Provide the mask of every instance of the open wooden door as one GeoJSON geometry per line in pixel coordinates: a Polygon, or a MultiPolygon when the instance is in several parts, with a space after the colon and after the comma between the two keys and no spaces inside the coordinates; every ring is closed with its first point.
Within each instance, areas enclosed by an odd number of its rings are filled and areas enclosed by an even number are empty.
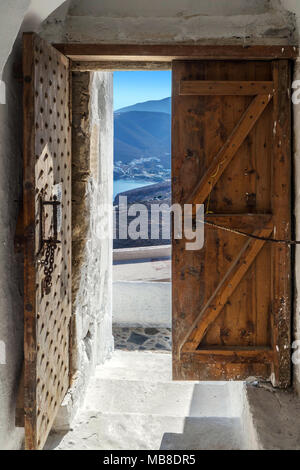
{"type": "Polygon", "coordinates": [[[67,58],[35,34],[25,34],[23,38],[24,110],[24,225],[25,247],[24,272],[24,354],[25,358],[24,377],[25,445],[26,449],[42,449],[62,401],[69,387],[69,335],[71,311],[71,131],[69,105],[69,62],[67,58]]]}
{"type": "Polygon", "coordinates": [[[185,251],[185,240],[173,240],[173,378],[181,380],[242,380],[253,377],[269,380],[276,386],[287,387],[290,383],[290,248],[287,244],[270,242],[264,239],[291,239],[291,169],[290,64],[287,60],[265,61],[177,61],[173,62],[172,185],[173,203],[205,203],[205,223],[204,248],[198,251],[185,251]],[[239,235],[236,231],[253,234],[254,238],[239,235]]]}

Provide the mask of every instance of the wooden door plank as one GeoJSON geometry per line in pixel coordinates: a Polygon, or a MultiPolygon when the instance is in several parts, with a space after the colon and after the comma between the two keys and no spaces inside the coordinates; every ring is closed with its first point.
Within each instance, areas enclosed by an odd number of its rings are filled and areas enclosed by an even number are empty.
{"type": "MultiPolygon", "coordinates": [[[[290,65],[288,61],[274,61],[273,66],[273,78],[276,89],[274,96],[273,113],[273,149],[274,147],[272,166],[272,209],[274,216],[274,230],[277,238],[291,239],[291,108],[290,90],[291,80],[290,65]]],[[[272,263],[274,267],[272,301],[272,343],[274,351],[274,360],[272,377],[273,385],[281,387],[289,387],[291,380],[291,333],[290,329],[291,319],[291,281],[290,277],[291,267],[291,249],[289,245],[278,245],[272,246],[272,263]]]]}
{"type": "Polygon", "coordinates": [[[193,357],[196,361],[200,362],[209,363],[228,363],[226,362],[243,364],[247,363],[251,364],[256,363],[272,363],[274,358],[274,352],[272,348],[264,347],[261,348],[255,347],[247,349],[237,348],[226,349],[224,348],[220,349],[216,349],[212,347],[211,349],[199,349],[193,352],[193,357]]]}
{"type": "MultiPolygon", "coordinates": [[[[182,352],[188,352],[195,351],[212,322],[215,320],[249,268],[264,245],[266,241],[262,240],[255,240],[249,238],[249,239],[242,249],[221,281],[211,297],[199,314],[191,327],[187,336],[187,340],[182,344],[182,352]]],[[[273,230],[273,226],[269,225],[268,227],[254,231],[254,236],[265,237],[269,237],[273,230]]]]}
{"type": "Polygon", "coordinates": [[[220,214],[210,213],[205,215],[204,223],[208,225],[211,224],[216,226],[216,228],[220,227],[226,229],[235,229],[239,231],[245,233],[252,233],[256,229],[260,227],[264,227],[270,222],[272,218],[272,214],[259,214],[255,213],[251,214],[220,214]]]}
{"type": "Polygon", "coordinates": [[[182,357],[189,356],[191,360],[201,364],[235,364],[239,365],[244,364],[272,364],[274,357],[274,351],[269,348],[261,348],[263,349],[254,348],[248,351],[241,349],[235,348],[237,349],[225,350],[226,349],[221,350],[212,348],[208,350],[199,349],[195,351],[191,352],[186,352],[182,353],[182,357]]]}
{"type": "Polygon", "coordinates": [[[202,204],[205,200],[229,164],[249,133],[251,131],[271,99],[273,95],[259,95],[253,99],[253,100],[245,112],[222,148],[213,159],[212,162],[207,171],[195,189],[188,202],[195,204],[202,204]]]}
{"type": "Polygon", "coordinates": [[[274,85],[272,81],[220,81],[198,80],[182,80],[180,83],[180,95],[199,95],[197,96],[206,95],[247,95],[249,96],[273,94],[274,90],[274,85]]]}
{"type": "Polygon", "coordinates": [[[34,74],[34,36],[26,33],[23,37],[23,74],[25,78],[30,77],[24,82],[23,97],[23,157],[24,163],[23,190],[24,236],[24,352],[24,400],[26,447],[32,449],[36,447],[37,437],[36,423],[37,413],[36,404],[37,400],[36,379],[37,372],[36,367],[37,348],[36,327],[36,298],[35,285],[36,281],[35,260],[35,163],[32,157],[35,153],[35,145],[34,126],[35,118],[34,95],[34,90],[30,82],[34,74]]]}

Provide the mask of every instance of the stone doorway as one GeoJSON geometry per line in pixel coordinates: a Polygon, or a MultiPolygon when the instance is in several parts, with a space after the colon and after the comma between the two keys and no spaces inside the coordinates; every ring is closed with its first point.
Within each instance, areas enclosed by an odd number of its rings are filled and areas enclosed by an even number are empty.
{"type": "MultiPolygon", "coordinates": [[[[247,415],[248,411],[247,406],[244,401],[246,388],[240,384],[235,384],[238,386],[229,387],[228,393],[230,398],[227,404],[230,410],[234,410],[232,415],[229,416],[231,420],[231,418],[237,418],[238,421],[234,421],[237,425],[236,429],[237,435],[242,436],[242,439],[237,441],[223,444],[221,444],[219,440],[218,448],[223,448],[219,446],[224,444],[226,448],[235,448],[236,445],[238,449],[239,448],[243,448],[244,445],[247,448],[251,448],[252,444],[254,447],[258,444],[255,440],[251,441],[251,435],[246,438],[240,431],[240,425],[244,426],[246,422],[250,427],[252,422],[248,420],[249,416],[247,415]],[[250,440],[247,441],[248,437],[250,440]],[[233,413],[238,413],[237,415],[233,413]],[[241,421],[238,420],[243,420],[241,421]]],[[[113,371],[109,368],[111,363],[112,365],[115,357],[116,361],[115,366],[118,371],[123,377],[124,382],[121,384],[119,383],[117,387],[124,386],[124,391],[125,395],[128,394],[127,396],[132,396],[131,391],[127,387],[128,384],[127,381],[131,381],[132,378],[127,376],[128,369],[130,368],[130,360],[128,364],[126,361],[123,363],[124,356],[122,351],[114,355],[112,361],[108,361],[106,365],[102,368],[103,367],[98,365],[96,375],[91,383],[94,391],[97,390],[98,385],[97,384],[97,374],[101,376],[104,372],[105,375],[104,368],[107,372],[107,376],[106,379],[110,382],[109,388],[106,389],[107,382],[106,384],[101,382],[101,387],[105,388],[107,393],[106,398],[111,395],[113,398],[112,390],[110,387],[114,381],[115,377],[109,374],[113,371]],[[120,365],[119,359],[123,365],[120,365]],[[119,358],[119,353],[121,355],[119,358]],[[110,372],[107,370],[110,369],[110,372]]],[[[148,329],[148,333],[145,336],[145,331],[140,331],[130,332],[128,331],[123,333],[130,333],[130,336],[120,337],[120,343],[124,342],[124,339],[127,340],[131,337],[132,341],[128,341],[135,345],[132,347],[139,350],[141,345],[143,348],[143,343],[145,343],[149,340],[144,337],[150,335],[151,337],[151,333],[154,333],[153,337],[157,334],[155,330],[153,330],[154,326],[149,326],[146,328],[150,328],[150,332],[150,334],[148,329]]],[[[90,427],[91,421],[90,417],[87,413],[88,409],[84,406],[83,410],[82,408],[79,415],[81,421],[78,423],[81,425],[76,428],[79,433],[83,430],[84,433],[89,433],[91,429],[96,429],[90,427]],[[87,419],[85,423],[86,427],[81,428],[83,416],[87,419]]],[[[70,444],[72,449],[72,442],[68,441],[69,437],[72,441],[73,438],[71,433],[67,433],[65,437],[60,434],[59,440],[63,444],[54,444],[57,448],[61,448],[58,446],[62,445],[61,449],[62,448],[68,448],[68,447],[70,444]],[[64,447],[65,444],[67,447],[64,447]],[[62,437],[62,442],[61,440],[62,437]]],[[[179,440],[177,439],[179,436],[173,442],[172,440],[173,444],[170,444],[169,440],[164,439],[164,435],[170,432],[172,433],[171,429],[170,431],[164,430],[161,436],[160,445],[163,445],[162,442],[167,443],[166,445],[173,445],[178,446],[179,440]],[[176,444],[173,443],[176,442],[176,444]]],[[[147,401],[149,397],[150,398],[148,393],[149,389],[151,390],[154,385],[152,380],[149,380],[146,387],[147,391],[146,395],[142,394],[141,401],[143,402],[147,395],[147,401]]],[[[84,345],[89,347],[91,343],[91,334],[89,330],[88,332],[84,337],[84,345]]],[[[178,428],[173,428],[174,432],[173,433],[179,435],[185,433],[185,429],[191,428],[187,425],[184,425],[178,433],[178,428]]],[[[88,446],[97,446],[94,448],[101,448],[102,443],[97,440],[91,444],[86,442],[87,448],[91,448],[88,446]]],[[[130,421],[130,417],[123,414],[124,410],[119,409],[112,412],[115,413],[116,411],[121,412],[118,414],[122,415],[122,419],[124,418],[127,423],[130,421]]],[[[123,448],[124,442],[123,443],[119,441],[118,443],[114,443],[112,448],[123,448]]],[[[163,383],[170,381],[169,380],[166,374],[166,376],[159,378],[159,383],[162,379],[163,383]]],[[[194,416],[190,416],[188,412],[184,417],[184,423],[188,423],[189,418],[194,416]]],[[[142,375],[136,377],[139,384],[144,381],[142,375]]],[[[122,268],[118,268],[118,275],[122,281],[122,268]]],[[[93,400],[91,394],[87,395],[85,403],[89,400],[93,400]]],[[[209,393],[217,394],[217,389],[213,388],[209,393]]],[[[230,424],[229,428],[227,428],[234,436],[235,434],[230,424]]],[[[92,410],[93,417],[97,409],[98,405],[94,404],[96,408],[92,410]]],[[[228,418],[228,416],[218,415],[218,419],[228,418]]],[[[144,442],[141,444],[142,448],[147,448],[147,443],[144,442]]],[[[128,427],[126,433],[129,432],[129,433],[133,432],[132,428],[128,427]]],[[[171,395],[172,391],[168,389],[168,391],[166,391],[166,395],[171,395]]],[[[91,77],[98,72],[92,72],[92,74],[89,73],[87,74],[91,77]]],[[[147,413],[144,417],[145,420],[148,421],[149,417],[147,413]]],[[[199,415],[193,417],[201,418],[205,417],[207,416],[199,415]]],[[[158,363],[156,362],[157,366],[160,360],[159,356],[156,356],[158,363]]],[[[119,427],[121,421],[119,421],[115,424],[119,427]]],[[[86,182],[83,178],[83,180],[79,182],[86,184],[86,182]]],[[[212,448],[212,440],[209,443],[210,448],[212,448]]],[[[205,392],[202,396],[201,400],[204,400],[205,392]]],[[[138,353],[147,354],[142,351],[139,351],[138,353]]],[[[196,387],[197,391],[201,391],[200,388],[196,387]]],[[[208,422],[205,426],[206,431],[209,426],[207,427],[208,422]]],[[[103,424],[99,422],[96,427],[103,424]]],[[[85,70],[84,72],[80,72],[80,74],[87,73],[85,70]]],[[[133,278],[132,281],[136,281],[138,279],[133,278]]],[[[205,386],[209,386],[209,383],[205,383],[205,386]]],[[[187,446],[191,445],[191,441],[187,444],[187,446]]],[[[208,413],[206,409],[203,414],[208,413]]],[[[165,420],[166,416],[163,416],[163,420],[165,420]]],[[[78,202],[81,202],[79,196],[78,202]]],[[[133,413],[136,413],[136,410],[133,410],[133,413]]],[[[213,426],[212,428],[211,428],[214,435],[213,426]]],[[[118,266],[122,266],[121,262],[118,266]]],[[[126,269],[127,273],[128,276],[128,269],[126,269]]],[[[111,329],[111,323],[109,327],[111,329]]],[[[222,383],[217,385],[223,385],[222,383]]],[[[113,384],[113,388],[114,386],[117,384],[113,384]]],[[[219,420],[217,424],[220,424],[219,420]]],[[[108,73],[106,72],[100,72],[103,73],[108,73]]],[[[125,264],[130,264],[128,263],[122,263],[125,264]]],[[[197,413],[200,412],[198,409],[197,413]]],[[[127,259],[123,261],[128,261],[127,259]]],[[[136,354],[135,352],[131,354],[136,354]]],[[[124,398],[126,401],[126,396],[124,398]]],[[[138,401],[140,399],[137,397],[138,401]]],[[[102,413],[103,410],[99,412],[102,413]]],[[[171,446],[167,448],[172,448],[171,446]]],[[[179,448],[177,447],[173,447],[173,448],[179,448]]],[[[108,354],[107,358],[110,355],[108,354]]],[[[224,410],[221,412],[224,413],[224,410]]],[[[154,354],[158,354],[157,352],[154,354]]],[[[103,399],[105,398],[103,395],[103,399]]],[[[202,440],[202,444],[204,445],[202,440]]],[[[105,444],[106,446],[109,444],[105,444]]],[[[93,139],[90,140],[93,141],[93,139]]],[[[127,352],[124,353],[127,354],[127,352]]],[[[165,447],[160,447],[163,448],[165,447]]]]}

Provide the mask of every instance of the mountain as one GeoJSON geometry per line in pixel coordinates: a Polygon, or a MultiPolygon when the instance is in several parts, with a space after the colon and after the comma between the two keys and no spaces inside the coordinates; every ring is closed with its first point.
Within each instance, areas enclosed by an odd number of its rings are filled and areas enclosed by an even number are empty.
{"type": "MultiPolygon", "coordinates": [[[[170,181],[171,171],[171,97],[162,100],[139,103],[114,112],[114,179],[132,179],[150,181],[155,181],[159,183],[121,193],[127,196],[129,205],[137,202],[146,204],[149,209],[151,204],[170,204],[171,194],[171,185],[170,181]]],[[[158,240],[151,240],[151,227],[149,218],[148,230],[149,240],[134,240],[128,239],[124,240],[117,237],[114,241],[114,248],[169,244],[171,240],[162,238],[162,218],[159,218],[158,227],[160,234],[158,240]]],[[[117,225],[118,228],[119,217],[118,194],[114,201],[117,225]]],[[[127,217],[129,223],[131,218],[127,217]]]]}
{"type": "Polygon", "coordinates": [[[142,112],[144,111],[153,112],[157,112],[171,114],[171,97],[167,97],[167,98],[160,100],[153,100],[135,104],[130,106],[124,107],[114,112],[117,113],[123,113],[127,112],[136,111],[142,112]]]}
{"type": "Polygon", "coordinates": [[[164,112],[142,111],[123,111],[114,113],[114,159],[115,165],[126,165],[134,160],[154,158],[159,159],[159,163],[165,168],[170,168],[171,140],[171,115],[164,112]]]}

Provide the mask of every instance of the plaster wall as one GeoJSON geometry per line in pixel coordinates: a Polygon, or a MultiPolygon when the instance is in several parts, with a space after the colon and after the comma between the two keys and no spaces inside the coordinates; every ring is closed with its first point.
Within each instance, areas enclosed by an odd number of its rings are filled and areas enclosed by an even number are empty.
{"type": "Polygon", "coordinates": [[[5,348],[5,361],[0,361],[0,449],[18,449],[22,442],[23,434],[22,429],[15,428],[15,403],[18,384],[23,358],[23,278],[22,255],[14,253],[14,238],[17,216],[20,208],[22,173],[22,154],[21,139],[22,133],[20,117],[22,112],[21,103],[21,86],[13,77],[11,60],[9,60],[3,70],[2,77],[6,83],[5,101],[0,104],[0,235],[0,339],[5,348]]]}

